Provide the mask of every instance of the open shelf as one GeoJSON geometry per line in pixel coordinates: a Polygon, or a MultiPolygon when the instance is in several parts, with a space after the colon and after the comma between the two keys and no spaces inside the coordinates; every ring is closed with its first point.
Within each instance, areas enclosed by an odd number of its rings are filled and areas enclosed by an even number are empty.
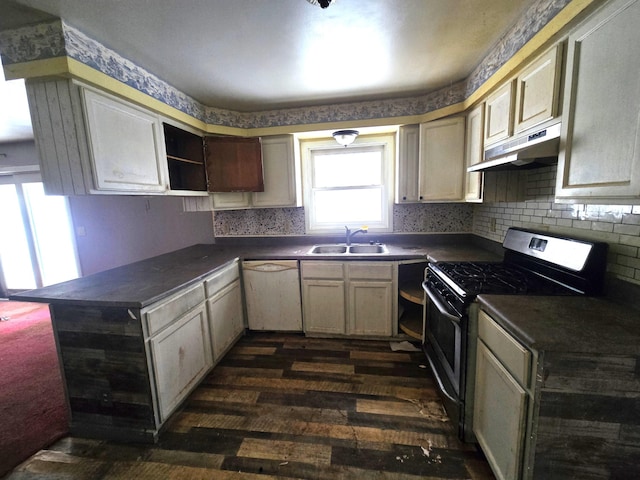
{"type": "Polygon", "coordinates": [[[203,139],[199,136],[168,124],[163,124],[164,131],[166,154],[168,166],[170,188],[174,190],[207,191],[207,182],[204,156],[203,139]]]}
{"type": "Polygon", "coordinates": [[[427,262],[421,262],[400,264],[398,272],[399,312],[398,327],[400,331],[413,338],[422,341],[423,325],[424,292],[422,287],[422,283],[427,262]]]}
{"type": "Polygon", "coordinates": [[[167,159],[172,160],[188,163],[198,165],[205,165],[200,161],[196,161],[171,155],[167,154],[167,159]]]}
{"type": "Polygon", "coordinates": [[[423,321],[421,308],[419,308],[415,305],[405,307],[403,314],[400,316],[398,325],[400,330],[411,337],[420,340],[422,339],[423,321]]]}

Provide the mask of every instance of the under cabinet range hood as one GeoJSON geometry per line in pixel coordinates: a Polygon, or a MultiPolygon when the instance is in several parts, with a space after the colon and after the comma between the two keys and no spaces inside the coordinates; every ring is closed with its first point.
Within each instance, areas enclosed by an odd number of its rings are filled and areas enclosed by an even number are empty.
{"type": "Polygon", "coordinates": [[[533,168],[550,165],[557,163],[560,139],[561,123],[556,123],[547,126],[529,130],[521,135],[507,140],[497,145],[491,146],[484,151],[484,160],[467,168],[467,172],[510,170],[521,168],[533,168]]]}

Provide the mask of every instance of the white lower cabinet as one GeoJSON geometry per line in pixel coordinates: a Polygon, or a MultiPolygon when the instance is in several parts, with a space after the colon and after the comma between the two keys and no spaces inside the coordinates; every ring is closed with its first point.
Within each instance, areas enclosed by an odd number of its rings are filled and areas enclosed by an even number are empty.
{"type": "Polygon", "coordinates": [[[302,284],[303,325],[305,333],[330,334],[346,334],[346,299],[344,273],[344,264],[340,262],[310,261],[300,261],[302,284]]]}
{"type": "Polygon", "coordinates": [[[522,478],[529,406],[532,401],[529,389],[531,366],[531,353],[514,339],[484,312],[480,310],[479,315],[476,366],[473,430],[480,445],[494,473],[499,480],[510,480],[522,478]]]}
{"type": "Polygon", "coordinates": [[[397,309],[397,265],[393,262],[362,262],[302,261],[301,267],[304,321],[304,329],[306,333],[317,334],[343,334],[367,336],[390,336],[394,334],[393,323],[397,309]]]}
{"type": "Polygon", "coordinates": [[[190,392],[204,376],[212,365],[211,346],[209,339],[209,330],[204,303],[185,314],[159,333],[151,338],[149,342],[151,351],[153,371],[157,395],[158,410],[160,421],[164,422],[177,406],[190,392]]]}
{"type": "Polygon", "coordinates": [[[235,342],[244,330],[244,321],[242,307],[241,285],[239,280],[235,280],[233,283],[225,287],[210,298],[207,299],[207,304],[214,361],[218,361],[235,342]]]}
{"type": "Polygon", "coordinates": [[[157,424],[161,426],[220,358],[244,332],[244,320],[240,280],[239,262],[237,260],[217,271],[204,280],[185,288],[177,293],[146,308],[141,312],[150,374],[151,386],[157,424]]]}
{"type": "Polygon", "coordinates": [[[206,301],[214,363],[218,361],[231,347],[243,333],[245,328],[245,322],[242,304],[242,290],[240,280],[239,262],[235,260],[232,264],[208,277],[204,282],[206,291],[207,300],[206,301]]]}

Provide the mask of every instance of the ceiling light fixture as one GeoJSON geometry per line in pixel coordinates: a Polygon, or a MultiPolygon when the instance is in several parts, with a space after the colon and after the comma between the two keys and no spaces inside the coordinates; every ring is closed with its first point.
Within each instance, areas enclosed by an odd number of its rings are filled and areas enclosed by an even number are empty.
{"type": "Polygon", "coordinates": [[[346,147],[354,142],[359,133],[357,130],[340,130],[333,132],[333,136],[338,143],[346,147]]]}
{"type": "Polygon", "coordinates": [[[337,0],[307,0],[310,4],[314,5],[318,5],[323,9],[325,9],[337,0]]]}

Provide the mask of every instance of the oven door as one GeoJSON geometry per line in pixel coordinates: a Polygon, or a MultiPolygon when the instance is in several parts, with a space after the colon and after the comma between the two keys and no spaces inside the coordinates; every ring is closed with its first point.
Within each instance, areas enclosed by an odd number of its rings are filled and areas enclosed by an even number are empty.
{"type": "Polygon", "coordinates": [[[448,304],[444,301],[432,279],[424,282],[423,287],[426,293],[423,327],[423,348],[438,386],[446,410],[452,422],[457,425],[459,435],[463,434],[464,412],[463,397],[461,393],[464,389],[464,374],[466,333],[463,328],[467,318],[452,308],[447,308],[448,304]]]}

